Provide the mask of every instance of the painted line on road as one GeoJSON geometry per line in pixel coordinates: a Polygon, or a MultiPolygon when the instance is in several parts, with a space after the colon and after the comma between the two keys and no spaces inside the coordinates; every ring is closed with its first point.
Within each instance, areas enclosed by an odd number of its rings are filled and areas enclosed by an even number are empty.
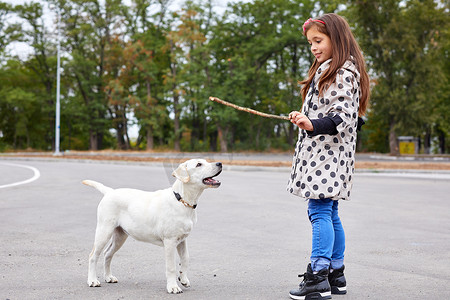
{"type": "Polygon", "coordinates": [[[361,171],[363,172],[356,172],[357,176],[362,176],[383,177],[406,178],[432,179],[439,180],[450,180],[450,173],[425,173],[415,172],[417,173],[409,172],[406,173],[402,172],[367,172],[361,171]]]}
{"type": "Polygon", "coordinates": [[[29,169],[33,171],[34,173],[33,177],[30,177],[32,178],[26,180],[13,183],[4,185],[0,185],[0,189],[3,188],[11,187],[20,185],[30,183],[36,180],[40,177],[40,173],[38,169],[31,166],[23,165],[19,164],[5,163],[0,163],[1,165],[5,165],[9,166],[18,167],[29,169]]]}

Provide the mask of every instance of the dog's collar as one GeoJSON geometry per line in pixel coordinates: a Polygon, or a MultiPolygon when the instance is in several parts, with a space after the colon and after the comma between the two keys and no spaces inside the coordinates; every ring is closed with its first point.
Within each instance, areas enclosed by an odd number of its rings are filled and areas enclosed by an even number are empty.
{"type": "Polygon", "coordinates": [[[177,200],[183,204],[184,206],[189,207],[193,209],[196,209],[197,205],[192,205],[183,200],[180,194],[174,191],[173,192],[177,200]]]}

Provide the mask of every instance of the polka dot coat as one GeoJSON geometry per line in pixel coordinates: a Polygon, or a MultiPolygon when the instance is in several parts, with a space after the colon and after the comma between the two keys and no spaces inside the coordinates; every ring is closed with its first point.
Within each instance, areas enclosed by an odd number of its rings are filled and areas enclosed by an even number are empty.
{"type": "Polygon", "coordinates": [[[294,154],[291,174],[287,188],[289,192],[298,196],[309,199],[320,199],[329,198],[333,200],[349,200],[355,163],[356,135],[358,120],[358,114],[360,90],[359,85],[359,73],[353,61],[348,61],[339,69],[335,81],[319,97],[318,84],[321,75],[330,65],[331,59],[324,62],[318,69],[314,78],[315,84],[311,85],[302,108],[302,113],[312,119],[318,119],[327,116],[332,117],[337,115],[343,120],[336,128],[338,133],[334,135],[327,134],[311,136],[304,130],[300,130],[294,154]]]}

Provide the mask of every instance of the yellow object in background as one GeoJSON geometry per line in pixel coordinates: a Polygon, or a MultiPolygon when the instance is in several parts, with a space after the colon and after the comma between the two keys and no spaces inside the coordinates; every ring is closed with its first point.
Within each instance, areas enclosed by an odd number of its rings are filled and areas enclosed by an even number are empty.
{"type": "Polygon", "coordinates": [[[399,144],[399,148],[400,154],[415,154],[415,143],[413,142],[400,141],[399,144]]]}

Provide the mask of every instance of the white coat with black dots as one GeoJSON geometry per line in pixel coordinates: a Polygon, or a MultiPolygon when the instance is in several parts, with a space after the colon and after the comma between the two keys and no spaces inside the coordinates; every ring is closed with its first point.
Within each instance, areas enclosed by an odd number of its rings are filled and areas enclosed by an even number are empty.
{"type": "Polygon", "coordinates": [[[302,113],[306,115],[311,119],[317,119],[329,116],[339,115],[343,121],[336,128],[338,133],[334,135],[325,134],[323,135],[309,136],[305,130],[300,130],[293,158],[292,170],[287,189],[291,193],[307,199],[316,199],[349,200],[352,186],[352,179],[354,171],[360,88],[360,76],[354,62],[348,59],[338,71],[335,81],[319,97],[318,84],[321,74],[330,66],[331,58],[320,65],[314,77],[314,84],[310,87],[302,108],[302,113]]]}

